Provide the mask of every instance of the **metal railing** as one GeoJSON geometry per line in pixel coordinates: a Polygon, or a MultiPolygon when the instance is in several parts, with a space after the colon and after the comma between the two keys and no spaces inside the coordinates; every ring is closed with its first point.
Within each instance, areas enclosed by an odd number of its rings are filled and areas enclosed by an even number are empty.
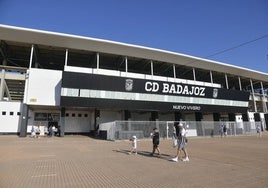
{"type": "Polygon", "coordinates": [[[186,130],[188,137],[195,136],[210,136],[212,137],[221,135],[221,127],[225,125],[227,129],[227,136],[246,135],[252,135],[257,134],[256,130],[258,126],[263,130],[265,125],[262,125],[262,122],[241,122],[227,121],[223,122],[207,121],[184,121],[180,122],[170,121],[116,121],[100,124],[99,133],[100,137],[104,138],[108,140],[122,140],[131,138],[134,134],[137,138],[142,139],[150,138],[150,134],[154,128],[159,128],[160,137],[167,139],[172,138],[174,131],[174,124],[178,123],[182,123],[186,130]]]}

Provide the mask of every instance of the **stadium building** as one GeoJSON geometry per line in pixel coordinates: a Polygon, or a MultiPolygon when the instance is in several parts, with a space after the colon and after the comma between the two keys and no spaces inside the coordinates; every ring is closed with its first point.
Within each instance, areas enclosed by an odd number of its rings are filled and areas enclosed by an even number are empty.
{"type": "Polygon", "coordinates": [[[60,136],[71,133],[87,134],[97,129],[100,124],[117,120],[136,121],[210,121],[261,122],[263,130],[268,126],[268,119],[267,103],[268,95],[268,74],[244,68],[210,60],[162,50],[140,46],[80,36],[16,27],[4,25],[0,25],[0,75],[1,79],[0,88],[0,133],[5,134],[13,133],[25,137],[33,125],[38,125],[43,133],[51,125],[60,126],[60,136]]]}

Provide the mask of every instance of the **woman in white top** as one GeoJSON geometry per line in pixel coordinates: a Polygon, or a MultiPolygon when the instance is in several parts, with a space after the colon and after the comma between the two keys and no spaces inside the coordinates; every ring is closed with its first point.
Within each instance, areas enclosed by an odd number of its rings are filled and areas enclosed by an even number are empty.
{"type": "Polygon", "coordinates": [[[188,152],[187,154],[186,145],[186,130],[184,129],[182,124],[179,124],[179,134],[177,138],[178,143],[178,147],[177,154],[175,158],[171,158],[173,159],[171,160],[177,162],[180,157],[180,154],[182,150],[184,153],[184,158],[182,158],[182,161],[189,161],[188,152]]]}

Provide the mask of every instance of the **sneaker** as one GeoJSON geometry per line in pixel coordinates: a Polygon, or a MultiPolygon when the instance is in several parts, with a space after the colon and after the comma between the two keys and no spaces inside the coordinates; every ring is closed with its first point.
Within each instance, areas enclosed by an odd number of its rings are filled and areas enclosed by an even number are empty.
{"type": "Polygon", "coordinates": [[[179,161],[178,160],[178,158],[177,157],[170,159],[175,162],[179,161]]]}
{"type": "Polygon", "coordinates": [[[189,161],[189,158],[188,157],[184,158],[181,160],[185,162],[189,161]]]}

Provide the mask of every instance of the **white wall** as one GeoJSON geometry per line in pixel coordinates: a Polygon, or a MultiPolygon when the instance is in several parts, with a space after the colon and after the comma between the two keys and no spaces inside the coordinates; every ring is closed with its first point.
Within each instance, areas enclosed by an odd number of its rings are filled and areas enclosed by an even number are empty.
{"type": "Polygon", "coordinates": [[[236,118],[236,122],[243,122],[242,115],[237,115],[235,116],[236,118]]]}
{"type": "Polygon", "coordinates": [[[255,122],[254,116],[254,112],[248,112],[249,123],[250,122],[255,122]]]}
{"type": "Polygon", "coordinates": [[[26,103],[29,105],[36,105],[55,106],[59,106],[60,104],[61,85],[62,75],[62,71],[53,70],[37,69],[31,68],[29,72],[28,80],[25,93],[26,95],[26,103]]]}
{"type": "Polygon", "coordinates": [[[0,101],[0,133],[18,133],[20,130],[21,119],[21,115],[18,115],[18,113],[21,114],[22,103],[20,102],[8,102],[0,101]]]}
{"type": "Polygon", "coordinates": [[[66,110],[66,114],[68,114],[69,115],[65,117],[65,133],[84,133],[89,132],[94,129],[94,125],[92,125],[92,120],[91,122],[92,114],[94,112],[84,111],[79,111],[75,110],[75,111],[66,110]]]}

